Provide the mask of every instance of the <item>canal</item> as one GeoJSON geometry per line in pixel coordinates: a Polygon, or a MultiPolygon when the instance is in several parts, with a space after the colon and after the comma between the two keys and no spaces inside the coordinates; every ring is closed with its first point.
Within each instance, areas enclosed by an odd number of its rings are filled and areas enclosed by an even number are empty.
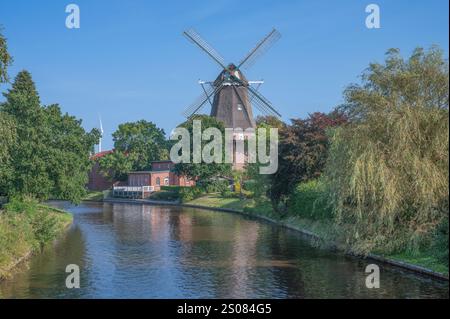
{"type": "Polygon", "coordinates": [[[439,281],[380,264],[380,289],[367,289],[365,283],[366,279],[365,268],[371,261],[352,258],[315,247],[300,234],[271,224],[240,215],[188,208],[140,205],[100,203],[84,203],[76,207],[64,202],[52,202],[54,206],[70,211],[74,216],[74,223],[64,236],[53,246],[23,264],[12,278],[0,283],[0,298],[448,298],[448,282],[439,281]],[[68,264],[78,265],[80,269],[80,289],[67,289],[65,283],[67,275],[65,271],[68,264]]]}

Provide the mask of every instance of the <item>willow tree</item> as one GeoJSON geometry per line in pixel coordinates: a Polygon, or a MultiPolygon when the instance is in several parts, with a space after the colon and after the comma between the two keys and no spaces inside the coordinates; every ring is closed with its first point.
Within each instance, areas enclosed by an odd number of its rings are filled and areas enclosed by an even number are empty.
{"type": "Polygon", "coordinates": [[[417,48],[409,59],[403,59],[398,50],[389,50],[384,64],[371,64],[363,74],[361,85],[352,85],[345,92],[346,103],[341,108],[352,122],[334,131],[326,172],[330,195],[337,221],[348,226],[347,241],[361,252],[379,251],[390,252],[408,249],[416,250],[427,244],[438,225],[448,220],[449,134],[448,101],[448,63],[439,49],[434,47],[427,51],[417,48]]]}

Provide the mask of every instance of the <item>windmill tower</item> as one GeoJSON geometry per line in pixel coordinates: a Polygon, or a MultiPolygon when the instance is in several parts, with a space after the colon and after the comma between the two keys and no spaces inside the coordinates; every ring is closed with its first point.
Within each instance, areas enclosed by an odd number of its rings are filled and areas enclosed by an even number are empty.
{"type": "MultiPolygon", "coordinates": [[[[252,106],[255,106],[262,114],[281,117],[280,113],[272,106],[271,102],[262,95],[258,90],[263,81],[248,81],[241,69],[247,69],[254,64],[255,60],[268,50],[282,35],[274,29],[259,42],[238,64],[230,63],[226,64],[222,56],[197,33],[192,29],[182,32],[184,36],[196,45],[218,64],[222,70],[218,76],[214,81],[198,81],[202,87],[203,93],[195,102],[185,109],[183,115],[189,119],[199,112],[208,102],[211,107],[210,116],[214,117],[218,120],[223,122],[226,128],[231,128],[235,129],[234,140],[249,138],[244,133],[244,137],[237,129],[242,129],[255,128],[256,124],[253,115],[252,106]]],[[[240,169],[244,167],[243,163],[236,163],[237,154],[235,152],[234,169],[240,169]]],[[[240,154],[241,158],[245,154],[240,154]]]]}
{"type": "Polygon", "coordinates": [[[241,69],[247,69],[254,64],[255,60],[270,48],[282,35],[274,29],[267,35],[237,64],[232,63],[226,64],[222,56],[204,40],[194,30],[190,29],[182,34],[211,57],[222,69],[215,81],[207,82],[203,81],[199,81],[203,90],[203,94],[182,113],[188,118],[190,118],[200,111],[208,102],[211,106],[211,115],[224,123],[225,127],[230,128],[242,128],[240,129],[253,128],[256,126],[253,116],[252,106],[258,108],[263,114],[281,117],[280,113],[273,107],[269,100],[264,97],[256,90],[264,81],[248,81],[241,69]],[[251,85],[259,85],[256,88],[251,85]]]}

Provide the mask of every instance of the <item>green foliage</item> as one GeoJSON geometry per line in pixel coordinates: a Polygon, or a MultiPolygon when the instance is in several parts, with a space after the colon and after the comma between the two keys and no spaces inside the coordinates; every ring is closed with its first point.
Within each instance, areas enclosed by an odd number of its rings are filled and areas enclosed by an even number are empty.
{"type": "Polygon", "coordinates": [[[332,210],[327,201],[325,184],[319,179],[312,180],[298,184],[297,186],[291,194],[288,201],[288,210],[291,215],[298,216],[313,220],[332,219],[332,210]]]}
{"type": "Polygon", "coordinates": [[[100,132],[95,129],[88,133],[81,127],[82,122],[74,117],[67,114],[62,114],[59,105],[51,105],[43,109],[47,125],[48,135],[46,144],[47,148],[47,172],[52,182],[51,195],[53,198],[64,199],[74,202],[79,202],[86,195],[85,186],[88,181],[87,173],[90,169],[92,164],[89,158],[90,151],[97,142],[100,136],[100,132]]]}
{"type": "Polygon", "coordinates": [[[131,122],[120,124],[118,128],[113,134],[114,148],[114,152],[102,157],[99,161],[102,172],[107,176],[114,180],[126,180],[128,171],[136,171],[151,170],[151,161],[166,160],[169,158],[168,143],[165,137],[164,130],[157,127],[154,123],[143,120],[135,122],[131,122]]]}
{"type": "Polygon", "coordinates": [[[182,203],[188,202],[197,198],[201,196],[205,193],[203,188],[197,187],[199,186],[195,186],[191,187],[183,187],[179,192],[179,197],[182,203]]]}
{"type": "Polygon", "coordinates": [[[41,107],[39,97],[29,72],[21,70],[16,77],[11,89],[4,93],[7,101],[0,106],[0,121],[5,122],[6,118],[9,125],[1,128],[5,133],[6,138],[4,143],[8,143],[7,156],[0,155],[0,165],[7,166],[3,171],[2,175],[8,175],[0,183],[0,191],[10,196],[19,195],[30,195],[42,200],[50,197],[70,200],[77,203],[85,193],[85,185],[87,181],[87,173],[90,168],[89,153],[100,136],[96,129],[87,134],[81,126],[81,121],[66,114],[62,114],[60,108],[56,105],[41,107]],[[13,133],[15,137],[13,143],[10,143],[13,133]]]}
{"type": "Polygon", "coordinates": [[[40,249],[44,245],[55,239],[60,232],[71,222],[72,218],[70,214],[58,212],[50,208],[38,204],[36,200],[27,197],[21,198],[16,197],[11,199],[9,203],[5,205],[4,210],[0,212],[0,278],[8,275],[9,270],[19,259],[36,250],[40,249]]]}
{"type": "Polygon", "coordinates": [[[51,213],[49,209],[41,205],[34,199],[30,197],[13,197],[9,203],[5,205],[5,215],[22,215],[27,219],[22,221],[29,224],[33,233],[33,237],[40,247],[54,239],[60,230],[60,226],[61,219],[59,215],[54,213],[51,213]]]}
{"type": "Polygon", "coordinates": [[[432,48],[428,53],[418,48],[408,60],[403,60],[396,50],[389,50],[385,64],[372,64],[363,76],[364,82],[362,86],[350,86],[346,92],[346,103],[342,108],[353,122],[331,133],[332,144],[326,174],[329,195],[338,223],[350,225],[345,239],[357,250],[364,253],[376,250],[388,253],[403,250],[420,250],[434,232],[438,224],[443,220],[448,219],[449,137],[448,98],[448,64],[437,49],[432,48]]]}
{"type": "Polygon", "coordinates": [[[126,181],[128,177],[128,172],[133,171],[133,164],[131,160],[127,156],[125,153],[119,151],[115,151],[102,157],[98,159],[102,174],[106,177],[114,181],[126,181]]]}
{"type": "Polygon", "coordinates": [[[3,35],[1,25],[0,27],[0,84],[3,83],[8,82],[8,79],[9,80],[7,71],[9,66],[12,64],[13,60],[11,56],[9,55],[8,51],[6,38],[3,35]]]}
{"type": "Polygon", "coordinates": [[[280,202],[285,200],[292,190],[299,182],[306,181],[317,178],[322,174],[326,162],[329,145],[329,141],[327,135],[327,131],[346,122],[346,118],[336,111],[330,114],[316,113],[311,114],[307,119],[293,119],[291,124],[280,130],[279,157],[279,163],[278,170],[272,177],[269,193],[275,209],[277,208],[280,202]]]}
{"type": "Polygon", "coordinates": [[[35,238],[40,244],[42,246],[54,239],[59,231],[60,230],[58,226],[58,221],[57,217],[43,210],[37,210],[35,214],[32,216],[31,223],[33,230],[35,238]]]}
{"type": "Polygon", "coordinates": [[[11,155],[11,152],[16,142],[17,137],[16,134],[16,124],[14,121],[14,119],[7,114],[0,111],[0,178],[0,194],[7,194],[12,182],[14,173],[13,169],[12,164],[13,159],[11,155]]]}
{"type": "Polygon", "coordinates": [[[257,116],[255,120],[257,127],[268,127],[281,129],[285,128],[286,124],[276,116],[270,115],[263,116],[259,115],[260,116],[257,116]]]}
{"type": "Polygon", "coordinates": [[[173,201],[179,199],[179,193],[175,191],[160,190],[162,191],[155,192],[150,195],[150,199],[155,200],[160,200],[173,201]]]}
{"type": "Polygon", "coordinates": [[[156,192],[151,195],[151,199],[168,200],[174,200],[179,199],[182,203],[188,202],[205,194],[206,192],[205,187],[197,186],[188,187],[186,186],[161,186],[161,191],[156,192]]]}
{"type": "MultiPolygon", "coordinates": [[[[179,176],[187,176],[193,179],[198,177],[201,180],[207,180],[215,177],[226,176],[230,175],[231,171],[231,164],[223,163],[193,163],[193,147],[190,147],[190,159],[191,163],[179,163],[175,165],[174,170],[179,176]]],[[[222,134],[222,145],[225,145],[225,129],[223,123],[212,117],[204,115],[198,115],[180,125],[180,127],[184,127],[189,131],[191,140],[189,145],[193,145],[193,120],[201,120],[201,130],[202,134],[207,128],[213,127],[219,129],[222,134]]],[[[201,150],[209,142],[202,140],[201,150]]],[[[225,147],[222,147],[222,159],[224,159],[224,152],[225,147]]]]}
{"type": "Polygon", "coordinates": [[[436,230],[432,243],[432,250],[439,261],[448,267],[449,265],[449,221],[447,217],[439,224],[436,230]]]}
{"type": "Polygon", "coordinates": [[[203,189],[205,193],[214,193],[218,192],[219,193],[228,189],[229,189],[229,181],[225,179],[215,178],[205,180],[201,180],[197,182],[197,187],[201,188],[203,189]]]}
{"type": "Polygon", "coordinates": [[[179,191],[183,188],[185,187],[183,186],[178,186],[173,185],[169,186],[161,186],[160,189],[164,191],[168,191],[172,192],[179,193],[179,191]]]}
{"type": "Polygon", "coordinates": [[[221,195],[221,197],[226,198],[238,198],[239,196],[240,195],[236,193],[231,191],[230,189],[225,189],[220,193],[221,195]]]}
{"type": "Polygon", "coordinates": [[[2,111],[10,115],[16,121],[17,142],[15,146],[11,151],[12,163],[12,168],[14,172],[13,179],[9,190],[10,194],[32,194],[39,198],[44,199],[48,197],[51,191],[51,182],[48,174],[46,154],[47,148],[45,136],[46,134],[45,117],[40,105],[40,100],[34,84],[28,71],[21,71],[16,77],[11,89],[5,94],[6,101],[2,106],[2,111]]]}
{"type": "MultiPolygon", "coordinates": [[[[260,167],[263,165],[257,161],[256,163],[246,163],[245,168],[244,174],[240,180],[240,184],[249,191],[252,192],[255,198],[260,199],[268,195],[271,183],[272,176],[260,173],[260,167]]],[[[256,143],[259,143],[260,136],[259,135],[259,130],[263,128],[266,129],[265,134],[267,149],[267,153],[269,151],[270,143],[270,128],[286,129],[285,123],[272,116],[258,116],[256,120],[257,125],[256,134],[256,143]]]]}

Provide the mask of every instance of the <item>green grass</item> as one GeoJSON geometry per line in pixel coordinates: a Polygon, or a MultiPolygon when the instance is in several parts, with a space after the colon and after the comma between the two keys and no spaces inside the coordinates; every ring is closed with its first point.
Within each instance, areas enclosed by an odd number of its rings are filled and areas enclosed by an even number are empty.
{"type": "Polygon", "coordinates": [[[101,191],[89,191],[87,195],[83,197],[83,199],[81,200],[88,201],[99,201],[103,200],[103,192],[101,191]]]}
{"type": "Polygon", "coordinates": [[[384,256],[383,257],[395,260],[409,263],[426,268],[427,268],[439,273],[448,274],[449,272],[449,267],[441,262],[437,258],[432,255],[422,252],[415,254],[411,254],[406,252],[402,253],[384,256]]]}
{"type": "Polygon", "coordinates": [[[15,201],[6,205],[0,213],[0,279],[8,277],[16,264],[29,255],[39,251],[46,244],[57,238],[72,222],[72,214],[30,201],[15,201]]]}
{"type": "Polygon", "coordinates": [[[188,202],[188,204],[199,205],[211,207],[232,209],[240,211],[244,211],[244,207],[249,204],[253,200],[247,199],[233,198],[225,198],[220,196],[220,194],[208,194],[210,195],[203,196],[188,202]]]}

